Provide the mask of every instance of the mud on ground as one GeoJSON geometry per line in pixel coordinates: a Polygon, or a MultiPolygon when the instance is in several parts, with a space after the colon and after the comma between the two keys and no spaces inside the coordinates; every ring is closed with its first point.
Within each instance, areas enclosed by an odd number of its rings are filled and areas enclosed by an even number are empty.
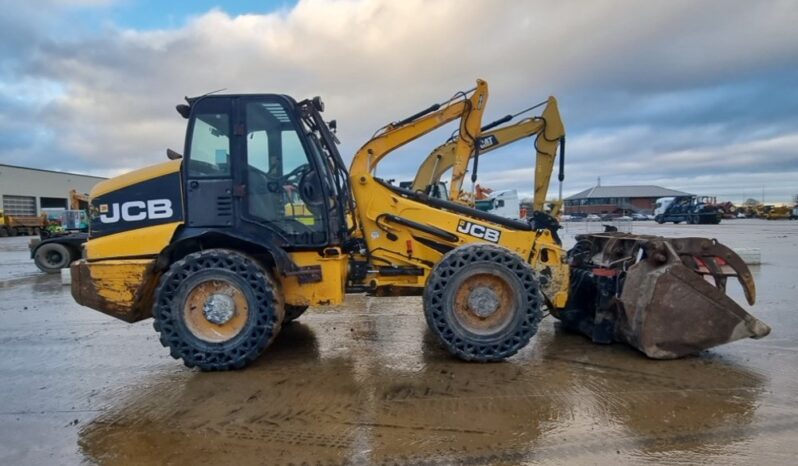
{"type": "MultiPolygon", "coordinates": [[[[561,333],[548,317],[530,346],[505,363],[479,364],[459,362],[440,349],[426,329],[419,298],[370,298],[354,295],[343,307],[310,309],[297,323],[287,326],[274,345],[248,370],[228,373],[202,373],[184,368],[162,348],[148,320],[131,326],[75,304],[57,276],[40,275],[26,255],[26,238],[0,238],[0,464],[345,464],[659,464],[665,462],[692,464],[795,464],[798,440],[798,222],[738,221],[709,226],[633,224],[635,233],[715,237],[732,247],[760,247],[765,264],[753,268],[759,300],[752,312],[774,328],[767,339],[738,342],[678,361],[651,361],[624,345],[597,346],[580,336],[561,333]]],[[[566,238],[589,227],[570,223],[566,238]]],[[[744,303],[739,288],[730,285],[737,300],[744,303]]]]}

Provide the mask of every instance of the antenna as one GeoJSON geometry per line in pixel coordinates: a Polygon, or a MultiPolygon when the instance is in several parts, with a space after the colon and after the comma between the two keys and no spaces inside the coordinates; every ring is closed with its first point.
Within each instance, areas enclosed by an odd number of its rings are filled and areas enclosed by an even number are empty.
{"type": "Polygon", "coordinates": [[[218,93],[227,90],[227,88],[222,88],[212,91],[208,92],[202,95],[202,97],[218,93]]]}

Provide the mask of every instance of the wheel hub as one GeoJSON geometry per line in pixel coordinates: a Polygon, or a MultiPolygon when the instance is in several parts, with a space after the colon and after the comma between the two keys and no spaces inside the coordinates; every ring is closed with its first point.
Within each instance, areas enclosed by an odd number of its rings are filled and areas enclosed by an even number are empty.
{"type": "Polygon", "coordinates": [[[499,298],[494,290],[486,286],[478,286],[471,291],[468,298],[468,305],[473,312],[478,316],[484,318],[489,316],[496,312],[500,305],[499,298]]]}
{"type": "Polygon", "coordinates": [[[477,273],[466,278],[460,283],[454,294],[453,310],[455,317],[467,331],[477,334],[491,334],[503,328],[509,324],[518,305],[516,298],[508,283],[503,277],[493,273],[477,273]]]}
{"type": "Polygon", "coordinates": [[[230,281],[222,279],[210,279],[195,285],[188,293],[183,304],[183,318],[188,330],[198,338],[208,342],[222,342],[230,340],[240,333],[245,326],[248,318],[249,308],[246,297],[238,286],[230,281]]]}
{"type": "Polygon", "coordinates": [[[232,297],[223,294],[213,293],[205,302],[203,308],[203,312],[206,319],[210,322],[217,325],[223,325],[231,320],[235,313],[235,303],[232,297]]]}

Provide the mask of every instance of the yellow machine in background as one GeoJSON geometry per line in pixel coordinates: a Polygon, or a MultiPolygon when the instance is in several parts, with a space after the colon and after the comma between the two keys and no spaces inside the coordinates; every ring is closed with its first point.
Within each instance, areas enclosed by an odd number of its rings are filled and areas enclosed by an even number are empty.
{"type": "Polygon", "coordinates": [[[763,206],[764,208],[758,211],[761,217],[770,220],[787,220],[792,218],[793,210],[790,206],[784,205],[777,205],[773,206],[767,205],[769,206],[763,206]]]}
{"type": "MultiPolygon", "coordinates": [[[[613,234],[579,236],[577,246],[566,253],[559,242],[556,219],[536,212],[532,222],[513,220],[395,186],[375,176],[378,165],[396,149],[448,123],[458,121],[459,129],[447,153],[453,154],[455,175],[451,191],[458,194],[469,158],[479,150],[482,117],[488,98],[488,84],[478,79],[476,87],[383,128],[357,151],[348,170],[338,153],[336,136],[321,116],[324,106],[319,98],[300,101],[281,95],[209,95],[190,99],[176,109],[188,122],[184,158],[170,150],[172,160],[99,183],[91,193],[92,223],[84,259],[72,265],[72,295],[80,303],[132,323],[152,316],[162,344],[188,366],[209,370],[241,368],[259,356],[279,332],[282,323],[298,318],[308,306],[342,303],[347,293],[364,292],[375,296],[422,295],[424,315],[432,332],[447,350],[463,360],[494,361],[512,356],[531,340],[546,309],[568,328],[585,334],[597,342],[625,341],[655,358],[674,358],[740,338],[765,336],[770,329],[741,308],[724,293],[727,277],[738,277],[751,304],[756,296],[749,270],[733,252],[719,243],[699,238],[679,239],[613,234]],[[670,304],[671,295],[681,298],[678,307],[670,304]]],[[[551,98],[539,134],[535,186],[535,209],[543,205],[557,151],[565,134],[551,98]]]]}
{"type": "Polygon", "coordinates": [[[41,229],[45,228],[47,218],[45,214],[38,216],[29,216],[5,215],[2,209],[0,209],[0,237],[32,235],[38,235],[41,229]]]}
{"type": "MultiPolygon", "coordinates": [[[[462,187],[469,161],[474,160],[474,168],[479,167],[476,163],[480,157],[522,139],[536,135],[535,144],[536,157],[533,210],[542,212],[557,151],[559,145],[564,145],[565,130],[559,112],[556,99],[550,96],[546,101],[515,114],[503,117],[481,128],[479,140],[474,152],[466,154],[456,152],[457,142],[455,138],[434,149],[421,164],[411,186],[412,191],[429,193],[438,186],[443,175],[451,169],[452,173],[449,190],[449,199],[473,206],[475,200],[473,192],[464,191],[462,187]],[[495,128],[519,116],[541,106],[546,105],[541,115],[527,118],[515,123],[495,128]]],[[[476,183],[476,170],[474,170],[472,183],[476,183]]],[[[561,174],[563,160],[561,152],[561,174]]]]}

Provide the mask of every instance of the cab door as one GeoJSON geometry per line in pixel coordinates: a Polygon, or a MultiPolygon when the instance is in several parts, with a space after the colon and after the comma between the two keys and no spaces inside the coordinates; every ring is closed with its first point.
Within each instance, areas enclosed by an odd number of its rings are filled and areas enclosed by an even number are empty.
{"type": "Polygon", "coordinates": [[[325,246],[328,242],[326,200],[330,196],[320,178],[322,160],[317,151],[313,150],[312,142],[297,120],[295,106],[293,100],[277,95],[243,96],[239,99],[237,112],[243,132],[242,184],[246,187],[242,207],[243,228],[266,230],[285,240],[289,246],[296,248],[325,246]]]}
{"type": "Polygon", "coordinates": [[[233,101],[229,98],[219,98],[210,96],[196,101],[192,107],[192,114],[186,140],[186,160],[184,168],[187,209],[187,226],[192,227],[229,227],[235,224],[235,208],[233,200],[234,167],[232,127],[233,119],[233,101]]]}

